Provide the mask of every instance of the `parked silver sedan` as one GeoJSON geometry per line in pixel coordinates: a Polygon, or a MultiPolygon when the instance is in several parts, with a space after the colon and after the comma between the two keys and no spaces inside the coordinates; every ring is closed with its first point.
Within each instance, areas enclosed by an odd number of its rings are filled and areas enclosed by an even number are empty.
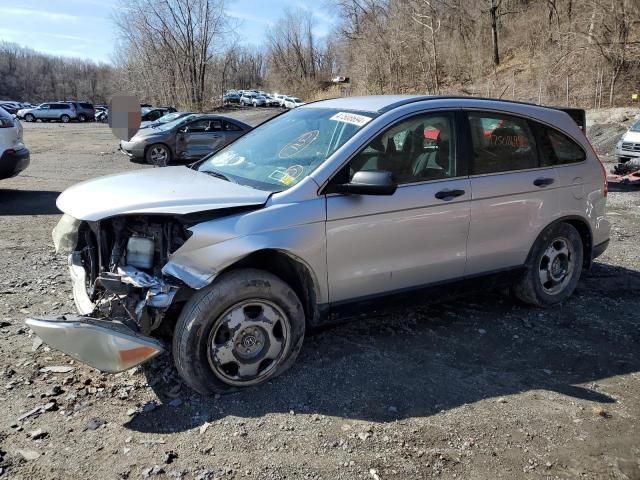
{"type": "Polygon", "coordinates": [[[66,214],[53,232],[57,249],[68,253],[76,305],[83,316],[33,317],[26,322],[46,343],[102,370],[115,373],[143,362],[167,350],[158,332],[173,332],[172,354],[178,371],[189,386],[202,393],[225,392],[266,382],[293,365],[309,328],[383,309],[397,302],[438,300],[489,285],[508,285],[518,300],[538,307],[554,307],[570,298],[583,272],[608,246],[611,225],[605,215],[607,188],[606,173],[581,129],[565,111],[528,104],[461,97],[381,96],[342,98],[308,104],[272,119],[217,153],[191,166],[146,170],[108,176],[71,187],[58,198],[57,207],[66,214]]]}
{"type": "Polygon", "coordinates": [[[147,128],[141,128],[130,141],[120,141],[120,150],[131,158],[145,161],[150,164],[157,166],[166,166],[172,163],[183,163],[196,160],[218,150],[250,131],[252,127],[235,119],[209,114],[190,114],[165,123],[152,125],[147,128]]]}

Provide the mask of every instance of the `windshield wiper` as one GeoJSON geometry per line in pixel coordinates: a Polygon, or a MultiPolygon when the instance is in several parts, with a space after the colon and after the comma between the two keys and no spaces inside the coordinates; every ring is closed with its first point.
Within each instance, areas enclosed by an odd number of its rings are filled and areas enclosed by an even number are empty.
{"type": "Polygon", "coordinates": [[[237,183],[233,181],[228,177],[221,173],[217,171],[207,170],[200,170],[200,172],[213,176],[232,183],[237,183]]]}

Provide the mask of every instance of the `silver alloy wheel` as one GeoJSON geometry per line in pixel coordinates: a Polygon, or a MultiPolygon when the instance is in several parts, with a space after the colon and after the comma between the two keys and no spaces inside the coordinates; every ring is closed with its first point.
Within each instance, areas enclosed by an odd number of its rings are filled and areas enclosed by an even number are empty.
{"type": "Polygon", "coordinates": [[[36,119],[35,118],[32,114],[28,114],[24,116],[26,122],[32,122],[36,119]]]}
{"type": "Polygon", "coordinates": [[[161,167],[167,166],[168,162],[168,152],[166,148],[157,144],[156,146],[151,147],[150,157],[154,165],[161,167]]]}
{"type": "Polygon", "coordinates": [[[70,117],[66,115],[62,115],[60,118],[63,123],[68,123],[70,121],[70,117]]]}
{"type": "Polygon", "coordinates": [[[572,243],[567,239],[563,237],[558,237],[552,241],[542,255],[539,266],[539,276],[543,291],[549,295],[556,295],[562,292],[571,280],[575,269],[574,260],[575,257],[572,243]]]}
{"type": "Polygon", "coordinates": [[[285,359],[291,336],[291,326],[288,318],[282,309],[270,301],[259,299],[253,299],[238,303],[227,310],[217,319],[209,338],[208,360],[214,374],[225,383],[236,386],[250,386],[261,382],[276,373],[278,365],[285,359]]]}

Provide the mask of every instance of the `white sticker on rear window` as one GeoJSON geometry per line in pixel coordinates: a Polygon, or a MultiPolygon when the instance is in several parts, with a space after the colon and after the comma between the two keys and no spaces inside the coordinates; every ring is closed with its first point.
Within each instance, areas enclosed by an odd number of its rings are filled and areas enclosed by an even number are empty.
{"type": "Polygon", "coordinates": [[[353,113],[345,112],[339,112],[331,117],[330,120],[338,121],[346,123],[353,124],[358,126],[362,126],[369,122],[371,118],[366,116],[353,113]]]}

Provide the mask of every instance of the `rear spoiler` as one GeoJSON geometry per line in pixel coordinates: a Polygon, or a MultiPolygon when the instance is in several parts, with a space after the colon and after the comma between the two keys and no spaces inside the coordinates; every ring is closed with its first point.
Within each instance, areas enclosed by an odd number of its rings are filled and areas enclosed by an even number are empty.
{"type": "Polygon", "coordinates": [[[572,108],[556,107],[552,107],[558,110],[562,111],[568,114],[575,122],[582,131],[586,136],[586,113],[584,109],[572,108]]]}

